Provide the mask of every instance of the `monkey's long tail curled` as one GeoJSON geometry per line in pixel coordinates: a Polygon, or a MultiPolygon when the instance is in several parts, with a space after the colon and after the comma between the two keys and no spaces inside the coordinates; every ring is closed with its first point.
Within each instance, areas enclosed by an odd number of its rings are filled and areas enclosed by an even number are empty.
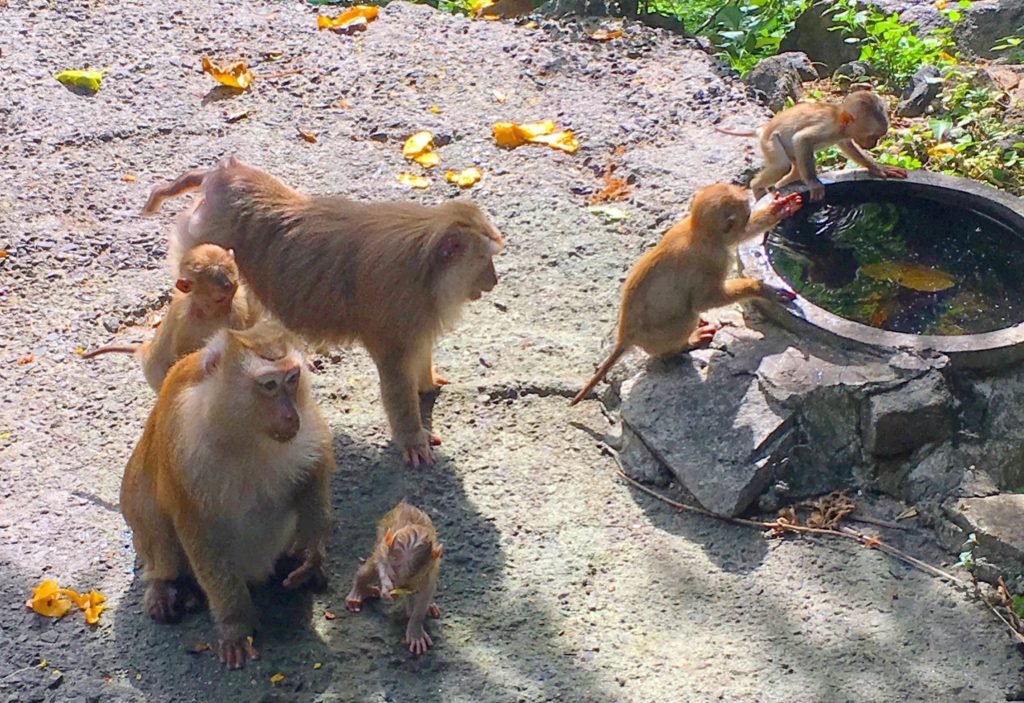
{"type": "Polygon", "coordinates": [[[108,353],[125,353],[134,354],[139,349],[139,345],[126,345],[122,346],[107,346],[99,348],[87,353],[83,354],[81,358],[86,359],[92,358],[96,356],[108,353]]]}
{"type": "Polygon", "coordinates": [[[582,390],[572,399],[569,406],[573,406],[585,398],[607,373],[618,360],[628,349],[628,345],[618,343],[609,356],[601,365],[598,369],[595,374],[582,390]]]}
{"type": "Polygon", "coordinates": [[[164,200],[181,194],[187,191],[195,189],[201,186],[204,179],[211,169],[194,169],[183,174],[171,182],[153,189],[142,211],[142,215],[152,215],[156,213],[164,200]]]}
{"type": "Polygon", "coordinates": [[[759,137],[759,132],[754,130],[745,130],[741,131],[737,130],[729,130],[712,124],[713,129],[719,133],[731,136],[744,137],[759,137]]]}

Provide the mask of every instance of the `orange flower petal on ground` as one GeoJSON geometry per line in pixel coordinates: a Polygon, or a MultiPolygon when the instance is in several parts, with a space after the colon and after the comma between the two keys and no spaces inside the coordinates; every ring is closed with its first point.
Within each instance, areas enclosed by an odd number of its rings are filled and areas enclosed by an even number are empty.
{"type": "Polygon", "coordinates": [[[375,6],[361,5],[354,5],[333,18],[325,16],[317,16],[317,25],[320,30],[325,28],[341,32],[348,32],[365,30],[369,22],[375,20],[379,13],[379,8],[375,6]]]}
{"type": "Polygon", "coordinates": [[[551,134],[555,131],[556,125],[554,121],[550,120],[539,121],[524,123],[517,125],[516,129],[524,140],[531,141],[540,136],[551,134]]]}
{"type": "Polygon", "coordinates": [[[403,185],[418,189],[424,189],[429,187],[431,183],[429,179],[424,177],[406,173],[402,173],[397,176],[399,182],[403,185]]]}
{"type": "Polygon", "coordinates": [[[433,134],[428,131],[420,131],[407,138],[403,145],[402,152],[405,157],[411,159],[423,153],[431,150],[433,145],[433,134]]]}
{"type": "Polygon", "coordinates": [[[607,30],[601,29],[590,33],[588,36],[595,41],[606,41],[620,37],[624,34],[622,30],[607,30]]]}
{"type": "Polygon", "coordinates": [[[574,136],[572,132],[568,130],[551,134],[538,136],[528,140],[532,143],[538,143],[545,144],[550,147],[568,153],[575,153],[579,148],[579,142],[574,136]]]}
{"type": "Polygon", "coordinates": [[[63,596],[57,582],[51,579],[46,579],[32,589],[32,597],[24,604],[37,613],[48,617],[59,618],[65,615],[72,608],[72,601],[63,596]]]}
{"type": "Polygon", "coordinates": [[[224,66],[213,63],[209,58],[204,56],[202,62],[203,71],[207,73],[221,84],[242,90],[247,89],[253,78],[253,74],[247,67],[246,63],[241,61],[224,66]]]}
{"type": "Polygon", "coordinates": [[[432,168],[436,166],[440,163],[441,159],[440,155],[432,151],[428,151],[414,156],[412,160],[425,168],[432,168]]]}
{"type": "Polygon", "coordinates": [[[477,167],[471,167],[457,173],[452,171],[446,172],[445,177],[446,180],[457,185],[461,188],[467,188],[476,184],[482,177],[482,172],[477,167]]]}
{"type": "Polygon", "coordinates": [[[495,141],[498,146],[508,148],[513,148],[522,145],[525,141],[517,129],[517,125],[510,122],[498,122],[493,124],[492,129],[495,141]]]}

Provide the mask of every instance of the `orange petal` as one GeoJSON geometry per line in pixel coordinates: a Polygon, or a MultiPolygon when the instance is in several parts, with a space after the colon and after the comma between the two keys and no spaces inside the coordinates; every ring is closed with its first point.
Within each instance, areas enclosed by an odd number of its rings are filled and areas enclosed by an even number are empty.
{"type": "Polygon", "coordinates": [[[475,167],[471,167],[457,173],[452,171],[446,172],[445,179],[449,182],[457,184],[460,188],[468,188],[480,181],[482,175],[481,170],[475,167]]]}
{"type": "Polygon", "coordinates": [[[413,161],[426,168],[432,168],[436,166],[440,163],[441,159],[440,155],[435,152],[424,152],[413,157],[413,161]]]}
{"type": "Polygon", "coordinates": [[[579,142],[574,136],[572,132],[567,130],[553,134],[542,135],[530,139],[530,143],[536,143],[545,144],[555,149],[560,150],[566,153],[575,153],[579,147],[579,142]]]}
{"type": "Polygon", "coordinates": [[[403,155],[407,158],[412,158],[431,149],[433,142],[433,136],[431,132],[427,131],[420,131],[410,136],[403,144],[403,155]]]}
{"type": "Polygon", "coordinates": [[[400,173],[397,178],[401,184],[410,187],[420,189],[424,189],[430,187],[430,180],[424,177],[405,173],[400,173]]]}
{"type": "Polygon", "coordinates": [[[512,148],[522,145],[525,141],[514,123],[508,122],[496,122],[492,127],[494,138],[497,145],[501,147],[512,148]]]}
{"type": "Polygon", "coordinates": [[[551,134],[556,128],[555,122],[551,120],[538,121],[520,124],[516,128],[523,140],[530,141],[539,136],[551,134]]]}
{"type": "Polygon", "coordinates": [[[202,60],[202,69],[220,83],[227,86],[243,90],[249,86],[253,78],[253,73],[247,69],[245,62],[237,62],[224,66],[213,63],[209,58],[204,56],[202,60]]]}

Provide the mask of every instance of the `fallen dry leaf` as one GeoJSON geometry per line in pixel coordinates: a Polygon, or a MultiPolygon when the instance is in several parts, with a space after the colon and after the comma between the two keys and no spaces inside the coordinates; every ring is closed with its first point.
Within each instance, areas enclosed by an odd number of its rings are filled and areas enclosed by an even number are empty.
{"type": "Polygon", "coordinates": [[[122,180],[129,183],[136,182],[137,179],[135,175],[131,174],[127,174],[123,175],[122,180]]]}
{"type": "Polygon", "coordinates": [[[881,542],[880,536],[872,536],[865,540],[862,544],[867,548],[876,548],[881,542]]]}
{"type": "Polygon", "coordinates": [[[542,135],[529,140],[532,143],[538,143],[545,144],[555,149],[571,154],[576,152],[579,148],[579,143],[571,131],[566,130],[552,134],[542,135]]]}
{"type": "Polygon", "coordinates": [[[623,179],[617,178],[612,175],[615,168],[613,164],[609,164],[602,178],[605,185],[602,190],[587,199],[590,204],[619,201],[627,199],[630,195],[631,187],[627,181],[623,179]]]}
{"type": "Polygon", "coordinates": [[[300,128],[297,128],[298,135],[307,142],[312,143],[317,143],[317,137],[311,132],[304,130],[300,128]]]}
{"type": "Polygon", "coordinates": [[[56,580],[46,579],[32,589],[32,597],[25,602],[26,607],[31,609],[37,613],[48,617],[59,618],[64,616],[71,608],[73,604],[61,591],[56,580]]]}
{"type": "Polygon", "coordinates": [[[318,670],[322,667],[322,663],[320,662],[315,662],[312,667],[314,670],[318,670]]]}
{"type": "Polygon", "coordinates": [[[274,61],[279,60],[283,55],[283,51],[273,50],[271,51],[267,51],[263,53],[264,59],[268,61],[274,61]]]}
{"type": "Polygon", "coordinates": [[[412,160],[425,168],[432,168],[436,166],[440,163],[441,159],[440,155],[432,151],[417,154],[412,160]]]}
{"type": "Polygon", "coordinates": [[[324,611],[324,615],[325,619],[331,621],[336,619],[336,615],[334,612],[330,611],[324,611]]]}
{"type": "Polygon", "coordinates": [[[317,25],[320,30],[326,28],[339,33],[351,33],[365,30],[370,22],[376,19],[379,13],[379,8],[375,6],[361,5],[354,5],[333,18],[325,16],[317,16],[317,25]]]}
{"type": "Polygon", "coordinates": [[[253,79],[253,74],[247,67],[246,62],[240,61],[226,65],[214,64],[209,58],[204,56],[201,61],[203,71],[223,85],[241,90],[247,89],[253,79]]]}
{"type": "Polygon", "coordinates": [[[506,101],[507,95],[502,91],[495,88],[492,92],[492,96],[497,103],[502,104],[506,101]]]}
{"type": "Polygon", "coordinates": [[[544,144],[567,153],[574,153],[580,146],[571,131],[554,132],[556,125],[553,120],[544,120],[519,124],[508,122],[497,122],[491,126],[496,145],[507,148],[514,148],[526,143],[533,143],[544,144]]]}
{"type": "Polygon", "coordinates": [[[913,263],[879,262],[861,266],[860,271],[865,275],[874,279],[894,282],[906,288],[922,292],[936,292],[948,289],[956,285],[956,280],[949,274],[943,271],[913,263]]]}
{"type": "Polygon", "coordinates": [[[482,173],[479,168],[471,167],[457,173],[452,171],[446,171],[445,178],[448,182],[456,184],[461,188],[469,188],[476,184],[482,177],[482,173]]]}
{"type": "Polygon", "coordinates": [[[34,362],[34,355],[30,355],[28,356],[17,359],[16,363],[19,365],[25,365],[34,362]]]}
{"type": "Polygon", "coordinates": [[[424,189],[429,187],[431,183],[429,179],[424,177],[406,173],[400,173],[397,177],[399,182],[403,185],[418,189],[424,189]]]}
{"type": "Polygon", "coordinates": [[[99,71],[89,69],[79,70],[63,70],[53,77],[67,87],[86,91],[94,93],[99,90],[103,77],[111,68],[107,68],[99,71]]]}
{"type": "Polygon", "coordinates": [[[624,34],[622,30],[609,30],[601,29],[590,33],[587,35],[592,39],[598,41],[606,41],[620,37],[624,34]]]}
{"type": "Polygon", "coordinates": [[[0,258],[6,258],[8,255],[8,251],[6,250],[0,250],[0,258]]]}
{"type": "Polygon", "coordinates": [[[441,109],[440,107],[436,105],[432,105],[429,109],[433,114],[439,114],[441,113],[441,109]]]}
{"type": "Polygon", "coordinates": [[[329,106],[333,108],[343,109],[347,109],[351,106],[349,102],[343,97],[341,97],[329,106]]]}
{"type": "Polygon", "coordinates": [[[284,680],[284,675],[280,673],[276,673],[270,677],[270,682],[275,685],[280,682],[284,680]]]}

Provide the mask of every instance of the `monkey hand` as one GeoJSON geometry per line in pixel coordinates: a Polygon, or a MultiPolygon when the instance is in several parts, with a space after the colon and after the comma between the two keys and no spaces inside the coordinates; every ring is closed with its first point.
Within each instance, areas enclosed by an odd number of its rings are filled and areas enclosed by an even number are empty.
{"type": "Polygon", "coordinates": [[[878,174],[872,174],[882,178],[891,178],[904,179],[909,175],[906,169],[899,167],[883,165],[879,168],[878,174]]]}
{"type": "Polygon", "coordinates": [[[783,195],[775,191],[769,204],[769,208],[772,216],[777,220],[783,219],[795,213],[803,205],[803,199],[800,194],[794,193],[783,195]]]}
{"type": "Polygon", "coordinates": [[[824,184],[816,180],[808,185],[809,200],[813,202],[819,202],[824,198],[825,192],[825,188],[824,184]]]}
{"type": "Polygon", "coordinates": [[[290,555],[301,560],[300,564],[287,575],[282,584],[285,589],[294,589],[308,583],[315,589],[324,587],[328,581],[322,567],[325,556],[321,548],[305,548],[291,551],[290,555]]]}
{"type": "Polygon", "coordinates": [[[411,621],[407,627],[407,629],[404,641],[409,647],[409,651],[415,655],[419,655],[425,653],[433,644],[432,640],[420,623],[415,625],[411,621]]]}
{"type": "Polygon", "coordinates": [[[778,301],[782,303],[789,303],[796,299],[797,295],[794,291],[788,289],[771,286],[766,286],[767,289],[770,295],[778,301]]]}
{"type": "Polygon", "coordinates": [[[250,635],[233,640],[221,640],[219,643],[218,654],[220,661],[226,665],[228,669],[239,669],[243,667],[246,661],[246,657],[253,660],[259,659],[258,651],[254,648],[250,635]]]}

